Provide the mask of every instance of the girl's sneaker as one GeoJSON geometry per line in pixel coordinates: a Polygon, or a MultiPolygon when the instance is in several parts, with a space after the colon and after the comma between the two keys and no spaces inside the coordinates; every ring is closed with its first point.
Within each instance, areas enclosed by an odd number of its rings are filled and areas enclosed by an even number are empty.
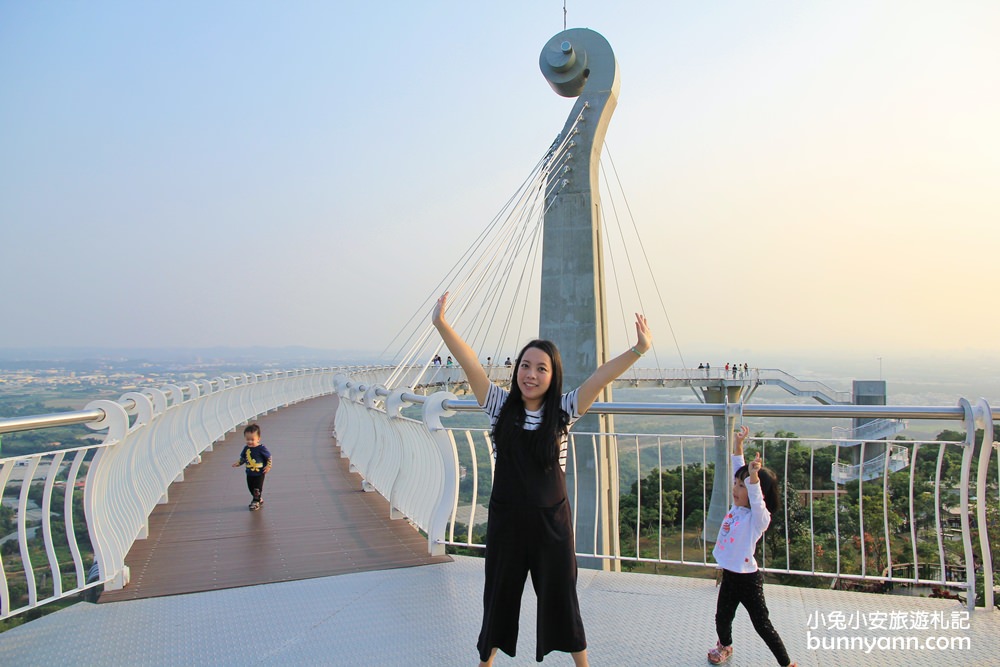
{"type": "Polygon", "coordinates": [[[707,655],[708,660],[713,664],[721,664],[729,660],[733,653],[733,646],[724,646],[719,642],[717,642],[716,647],[710,650],[707,655]]]}
{"type": "Polygon", "coordinates": [[[260,503],[256,501],[254,501],[249,504],[248,509],[251,511],[255,511],[259,509],[260,507],[260,503]]]}

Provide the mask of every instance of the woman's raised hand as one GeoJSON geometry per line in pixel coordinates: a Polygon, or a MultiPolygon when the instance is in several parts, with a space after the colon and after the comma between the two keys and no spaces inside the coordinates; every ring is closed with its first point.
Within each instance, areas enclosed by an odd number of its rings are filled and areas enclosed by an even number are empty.
{"type": "Polygon", "coordinates": [[[637,351],[643,354],[650,349],[652,342],[652,335],[645,316],[636,312],[636,328],[638,341],[635,347],[637,351]]]}
{"type": "Polygon", "coordinates": [[[447,291],[440,296],[435,305],[432,314],[432,324],[436,327],[438,327],[446,322],[445,318],[446,302],[449,293],[447,291]]]}

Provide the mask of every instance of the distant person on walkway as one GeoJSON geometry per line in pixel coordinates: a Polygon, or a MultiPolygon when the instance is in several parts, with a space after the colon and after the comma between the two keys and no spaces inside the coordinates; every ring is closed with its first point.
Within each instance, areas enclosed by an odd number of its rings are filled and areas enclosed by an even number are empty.
{"type": "Polygon", "coordinates": [[[510,357],[508,356],[505,361],[504,363],[505,367],[509,368],[513,365],[510,357]]]}
{"type": "Polygon", "coordinates": [[[772,625],[764,598],[763,579],[754,555],[757,544],[770,523],[772,513],[777,510],[779,498],[777,479],[773,472],[764,468],[760,452],[747,466],[743,454],[743,443],[749,433],[748,426],[742,426],[737,434],[732,459],[732,466],[734,470],[733,504],[722,522],[713,552],[714,558],[723,571],[722,581],[718,596],[715,621],[718,640],[716,646],[707,653],[708,661],[714,664],[724,663],[732,657],[732,624],[738,607],[741,603],[747,610],[755,630],[767,644],[780,665],[787,666],[790,660],[781,638],[772,625]]]}
{"type": "Polygon", "coordinates": [[[636,314],[637,344],[600,367],[574,391],[562,394],[563,368],[557,347],[548,340],[532,340],[522,349],[515,363],[515,377],[508,392],[489,381],[474,352],[445,319],[447,292],[439,298],[432,315],[433,324],[466,373],[472,392],[491,420],[495,465],[487,529],[483,620],[478,643],[480,666],[491,666],[498,648],[513,657],[516,651],[521,597],[529,571],[538,600],[536,661],[555,650],[571,653],[576,666],[587,665],[586,640],[576,591],[577,577],[574,531],[565,480],[568,428],[589,409],[603,388],[634,364],[651,347],[651,334],[644,316],[636,314]]]}
{"type": "Polygon", "coordinates": [[[247,508],[251,511],[257,511],[263,503],[262,490],[266,473],[271,470],[272,458],[270,452],[260,441],[261,431],[258,425],[250,424],[244,429],[245,445],[237,462],[231,465],[235,468],[245,464],[247,485],[253,499],[247,508]]]}
{"type": "Polygon", "coordinates": [[[451,356],[450,355],[447,357],[446,366],[449,368],[453,367],[453,361],[451,356]]]}

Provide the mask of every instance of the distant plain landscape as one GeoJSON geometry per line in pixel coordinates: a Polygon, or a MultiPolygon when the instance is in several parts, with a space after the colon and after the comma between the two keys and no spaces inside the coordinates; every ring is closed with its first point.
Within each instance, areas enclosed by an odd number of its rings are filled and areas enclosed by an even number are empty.
{"type": "MultiPolygon", "coordinates": [[[[374,352],[285,347],[279,348],[132,349],[116,350],[93,348],[33,349],[0,349],[0,418],[81,409],[92,400],[118,398],[122,393],[139,388],[242,372],[262,372],[287,369],[379,363],[374,352]]],[[[959,398],[984,398],[995,408],[1000,405],[1000,355],[969,354],[946,358],[940,355],[881,359],[882,379],[887,380],[889,405],[957,406],[959,398]]],[[[852,379],[879,380],[880,362],[877,357],[788,356],[783,358],[745,359],[753,367],[781,369],[800,379],[821,381],[835,390],[850,391],[852,379]]],[[[640,417],[617,416],[616,429],[625,432],[644,432],[710,434],[711,426],[706,420],[680,417],[640,417]]],[[[791,431],[803,438],[830,438],[833,426],[848,426],[848,420],[808,419],[785,421],[747,418],[752,432],[791,431]]],[[[616,401],[678,403],[698,401],[691,389],[639,388],[621,387],[615,390],[616,401]]],[[[961,429],[956,422],[924,422],[913,420],[902,435],[911,439],[932,439],[943,429],[961,429]]],[[[756,390],[750,403],[798,404],[813,402],[766,385],[756,390]]],[[[69,438],[95,436],[81,426],[33,435],[33,439],[48,445],[69,438]]],[[[4,438],[0,456],[13,456],[21,434],[9,434],[4,438]]],[[[745,361],[738,351],[728,356],[735,364],[745,361]]],[[[713,367],[724,367],[724,361],[713,361],[713,367]]],[[[673,368],[680,364],[660,363],[673,368]]]]}

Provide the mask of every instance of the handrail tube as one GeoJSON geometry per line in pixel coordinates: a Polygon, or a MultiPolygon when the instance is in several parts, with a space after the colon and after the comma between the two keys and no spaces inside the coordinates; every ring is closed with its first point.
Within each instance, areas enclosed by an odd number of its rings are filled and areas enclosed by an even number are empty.
{"type": "Polygon", "coordinates": [[[47,414],[0,419],[0,434],[45,428],[83,424],[103,420],[105,415],[102,409],[89,410],[47,414]]]}
{"type": "MultiPolygon", "coordinates": [[[[964,413],[961,407],[909,406],[872,406],[773,404],[742,404],[740,411],[744,417],[814,417],[837,418],[884,417],[891,415],[909,419],[946,420],[962,419],[964,413]]],[[[728,413],[726,404],[660,403],[634,403],[623,402],[605,403],[595,402],[588,411],[603,414],[669,415],[674,416],[724,416],[728,413]]],[[[482,409],[474,400],[448,400],[443,407],[455,411],[473,411],[482,409]]],[[[994,419],[1000,419],[1000,410],[993,409],[994,419]]],[[[730,412],[735,406],[729,406],[730,412]]]]}
{"type": "MultiPolygon", "coordinates": [[[[848,418],[915,419],[932,420],[959,420],[964,418],[964,410],[959,406],[894,406],[835,405],[768,404],[742,404],[738,406],[729,406],[729,411],[736,407],[745,417],[803,417],[848,418]]],[[[727,414],[727,404],[694,403],[595,402],[587,412],[602,414],[620,414],[690,416],[723,416],[727,414]]],[[[476,411],[482,409],[476,401],[467,399],[449,399],[442,405],[445,409],[453,411],[476,411]]],[[[408,403],[423,404],[425,395],[408,392],[402,395],[408,403]]],[[[993,420],[1000,420],[1000,408],[991,408],[993,420]]],[[[347,385],[363,389],[368,388],[350,380],[347,385]]],[[[389,391],[379,387],[378,396],[388,396],[389,391]]]]}

